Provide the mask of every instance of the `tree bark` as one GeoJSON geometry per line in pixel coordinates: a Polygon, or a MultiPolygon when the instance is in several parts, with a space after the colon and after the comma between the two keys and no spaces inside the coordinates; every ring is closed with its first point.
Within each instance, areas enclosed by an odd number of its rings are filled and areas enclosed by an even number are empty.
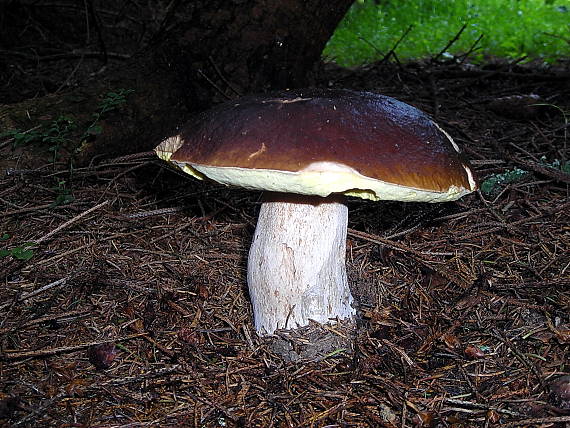
{"type": "Polygon", "coordinates": [[[173,9],[173,20],[166,25],[147,50],[136,55],[122,72],[71,94],[52,96],[19,105],[0,107],[0,125],[24,128],[34,127],[33,119],[52,111],[74,115],[79,123],[89,123],[96,108],[97,101],[108,92],[120,88],[133,90],[122,110],[106,116],[101,120],[102,134],[82,145],[79,159],[85,164],[98,155],[117,155],[149,150],[196,111],[202,110],[225,98],[235,98],[242,94],[310,85],[323,48],[351,4],[353,0],[194,0],[190,2],[179,1],[173,9]],[[178,14],[184,18],[174,19],[178,14]]]}

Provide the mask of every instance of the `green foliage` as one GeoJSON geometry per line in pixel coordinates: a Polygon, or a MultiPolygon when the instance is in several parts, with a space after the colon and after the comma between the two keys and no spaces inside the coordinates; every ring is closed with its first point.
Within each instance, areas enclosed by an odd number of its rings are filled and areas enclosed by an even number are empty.
{"type": "Polygon", "coordinates": [[[540,162],[545,165],[552,168],[559,170],[565,173],[570,174],[570,161],[566,161],[562,162],[560,160],[556,159],[548,165],[545,155],[540,158],[540,162]]]}
{"type": "MultiPolygon", "coordinates": [[[[501,174],[495,174],[488,177],[481,183],[480,188],[481,192],[486,195],[494,195],[498,193],[503,186],[510,184],[519,182],[528,177],[531,173],[516,167],[514,169],[508,170],[501,174]]],[[[560,160],[556,159],[552,162],[548,163],[546,157],[540,157],[540,163],[547,167],[555,169],[566,173],[570,173],[570,161],[561,162],[560,160]]]]}
{"type": "Polygon", "coordinates": [[[481,183],[480,189],[483,194],[488,195],[492,195],[498,192],[500,188],[504,185],[518,182],[525,178],[529,175],[529,172],[515,167],[514,169],[506,171],[505,173],[493,175],[489,177],[481,183]]]}
{"type": "MultiPolygon", "coordinates": [[[[34,255],[34,248],[37,244],[33,242],[26,242],[8,249],[0,249],[0,257],[11,257],[18,260],[26,261],[31,259],[34,255]]],[[[66,187],[66,182],[63,180],[59,180],[56,186],[52,188],[57,194],[56,198],[49,206],[49,208],[53,208],[57,206],[68,204],[74,201],[75,199],[71,193],[70,189],[66,187]]],[[[8,233],[3,233],[0,237],[0,241],[8,241],[12,236],[8,233]]]]}
{"type": "Polygon", "coordinates": [[[102,101],[100,102],[98,111],[92,115],[93,119],[92,123],[88,127],[84,134],[84,140],[90,138],[88,137],[96,136],[102,133],[102,127],[97,123],[108,113],[117,110],[125,104],[127,95],[131,94],[135,90],[122,88],[116,91],[108,92],[102,101]]]}
{"type": "Polygon", "coordinates": [[[354,4],[327,45],[323,55],[345,66],[354,66],[379,60],[391,50],[399,38],[411,27],[410,32],[395,51],[399,59],[423,58],[438,54],[465,24],[466,28],[457,41],[448,49],[447,56],[458,56],[470,50],[479,37],[483,35],[472,56],[476,61],[488,56],[494,56],[510,58],[540,58],[549,63],[570,54],[570,0],[416,0],[404,1],[386,0],[379,5],[369,0],[364,0],[354,4]]]}
{"type": "Polygon", "coordinates": [[[69,204],[75,200],[74,196],[71,194],[71,190],[65,186],[65,180],[59,180],[56,187],[53,188],[57,193],[56,199],[50,204],[49,208],[53,208],[57,206],[69,204]]]}
{"type": "MultiPolygon", "coordinates": [[[[6,132],[0,133],[0,138],[11,138],[13,149],[19,146],[35,144],[45,147],[53,153],[53,161],[55,162],[61,147],[74,142],[73,133],[77,129],[77,125],[72,117],[67,115],[61,115],[57,119],[41,125],[31,130],[25,131],[18,129],[10,130],[6,132]]],[[[102,128],[99,122],[104,116],[121,108],[126,102],[126,96],[135,91],[128,89],[120,89],[116,91],[107,93],[99,105],[97,112],[92,115],[92,121],[87,127],[80,138],[74,138],[80,143],[101,133],[102,128]]],[[[11,257],[18,260],[26,261],[33,258],[35,242],[26,242],[8,249],[0,249],[0,257],[11,257]]],[[[58,180],[56,186],[52,188],[56,193],[55,199],[48,207],[51,208],[72,203],[75,199],[67,185],[65,180],[58,180]]],[[[0,241],[8,241],[12,236],[7,233],[0,235],[0,241]]]]}
{"type": "MultiPolygon", "coordinates": [[[[34,254],[33,249],[29,248],[35,245],[33,242],[27,242],[19,246],[14,247],[11,249],[6,249],[0,250],[0,257],[12,257],[18,260],[26,261],[32,258],[34,254]]],[[[7,241],[11,236],[7,233],[5,233],[0,237],[0,241],[7,241]]]]}
{"type": "Polygon", "coordinates": [[[101,116],[108,112],[116,110],[122,106],[126,103],[126,96],[134,92],[134,89],[125,89],[121,88],[115,92],[108,92],[105,97],[100,104],[100,116],[101,116]]]}
{"type": "Polygon", "coordinates": [[[49,151],[53,152],[53,160],[55,161],[61,146],[71,141],[70,136],[71,132],[76,128],[76,125],[71,117],[62,114],[61,116],[36,130],[25,132],[18,129],[6,131],[0,134],[0,138],[13,138],[13,148],[21,145],[36,144],[46,147],[49,151]]]}
{"type": "Polygon", "coordinates": [[[109,113],[119,110],[126,102],[126,96],[135,91],[131,89],[120,89],[113,92],[108,92],[98,106],[97,112],[92,115],[92,120],[85,130],[81,134],[81,130],[74,135],[79,134],[79,138],[73,135],[78,128],[77,124],[71,115],[62,115],[52,121],[45,123],[34,129],[26,131],[15,129],[0,133],[0,139],[6,138],[13,139],[12,148],[25,145],[36,144],[45,147],[51,152],[53,152],[53,161],[55,162],[61,148],[65,145],[72,145],[79,146],[81,143],[102,133],[102,128],[99,122],[109,113]]]}

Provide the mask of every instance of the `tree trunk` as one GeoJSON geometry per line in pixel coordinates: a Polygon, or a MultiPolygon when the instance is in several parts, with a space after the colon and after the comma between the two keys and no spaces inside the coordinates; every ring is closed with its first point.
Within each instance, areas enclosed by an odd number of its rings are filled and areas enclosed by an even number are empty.
{"type": "Polygon", "coordinates": [[[353,1],[349,0],[194,0],[190,2],[178,1],[171,16],[184,16],[178,20],[173,18],[145,52],[138,53],[121,73],[70,94],[47,97],[18,105],[0,107],[0,125],[25,129],[33,127],[38,117],[54,111],[54,117],[61,113],[74,116],[77,123],[89,124],[97,108],[97,102],[108,92],[121,88],[133,90],[120,112],[115,111],[100,120],[103,132],[94,139],[83,144],[80,154],[80,161],[88,162],[98,155],[116,155],[148,150],[195,112],[225,98],[234,98],[241,94],[264,91],[268,89],[300,87],[311,84],[322,49],[353,1]]]}

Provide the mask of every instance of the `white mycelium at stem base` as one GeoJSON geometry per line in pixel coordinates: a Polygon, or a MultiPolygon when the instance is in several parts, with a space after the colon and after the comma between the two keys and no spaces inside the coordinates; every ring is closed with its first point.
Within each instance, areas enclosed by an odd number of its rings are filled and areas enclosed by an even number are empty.
{"type": "Polygon", "coordinates": [[[347,280],[345,261],[348,209],[339,199],[286,195],[274,195],[272,199],[262,204],[248,260],[248,285],[253,307],[256,330],[261,335],[271,334],[277,329],[289,329],[308,325],[310,319],[324,324],[334,319],[344,319],[352,317],[355,313],[347,280]]]}

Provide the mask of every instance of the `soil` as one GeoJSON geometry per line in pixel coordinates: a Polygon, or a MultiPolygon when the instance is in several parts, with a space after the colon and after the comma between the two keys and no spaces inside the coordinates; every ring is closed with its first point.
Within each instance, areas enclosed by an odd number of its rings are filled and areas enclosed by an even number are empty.
{"type": "MultiPolygon", "coordinates": [[[[349,200],[348,271],[359,314],[350,346],[338,340],[335,351],[317,355],[296,352],[288,361],[278,354],[295,346],[256,337],[246,285],[246,262],[261,195],[197,181],[176,173],[148,153],[99,161],[81,169],[33,145],[13,149],[11,139],[0,140],[0,158],[6,162],[0,181],[0,248],[12,251],[0,258],[0,426],[133,427],[159,426],[230,427],[563,427],[570,425],[570,175],[558,166],[568,160],[570,95],[568,64],[546,67],[533,63],[521,65],[500,60],[477,66],[459,59],[447,62],[379,63],[353,70],[324,66],[319,86],[370,90],[392,96],[428,112],[463,148],[485,188],[456,202],[436,205],[349,200]],[[516,167],[527,173],[512,174],[516,167]]],[[[56,89],[69,77],[69,63],[60,71],[56,89]]],[[[29,89],[42,86],[29,75],[29,89]]]]}

